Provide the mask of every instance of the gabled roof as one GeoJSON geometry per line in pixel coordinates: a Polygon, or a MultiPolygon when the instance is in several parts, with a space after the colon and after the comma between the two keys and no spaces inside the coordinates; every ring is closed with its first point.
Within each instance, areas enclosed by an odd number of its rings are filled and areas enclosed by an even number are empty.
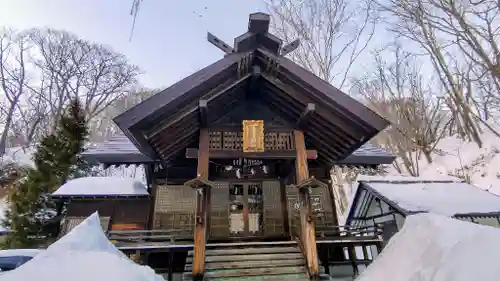
{"type": "Polygon", "coordinates": [[[358,186],[357,190],[349,211],[348,222],[354,217],[358,217],[361,214],[355,214],[355,210],[359,210],[360,198],[362,191],[366,191],[370,195],[383,201],[403,215],[425,212],[448,216],[477,215],[500,214],[500,197],[487,191],[469,184],[462,180],[450,177],[443,176],[439,178],[405,177],[401,176],[395,177],[365,176],[361,176],[357,178],[358,186]]]}
{"type": "MultiPolygon", "coordinates": [[[[162,161],[159,159],[152,159],[140,152],[130,140],[123,134],[116,134],[107,141],[92,146],[82,153],[82,157],[88,162],[92,164],[138,164],[160,162],[162,161]]],[[[375,146],[370,143],[366,143],[347,158],[334,164],[371,165],[390,164],[394,161],[395,156],[382,149],[375,146]]]]}
{"type": "Polygon", "coordinates": [[[325,81],[286,58],[280,53],[281,41],[268,32],[269,22],[269,15],[259,13],[250,15],[249,30],[243,35],[235,39],[234,49],[224,44],[224,49],[227,53],[225,57],[171,86],[116,117],[115,122],[142,153],[153,159],[160,158],[167,162],[192,143],[197,142],[199,130],[204,125],[200,113],[200,103],[206,104],[208,113],[207,122],[210,123],[220,118],[233,108],[249,99],[256,100],[267,106],[292,124],[296,124],[310,103],[315,103],[315,110],[308,125],[303,128],[307,140],[318,149],[318,158],[325,162],[332,163],[345,159],[375,135],[389,125],[387,121],[357,101],[325,81]]]}

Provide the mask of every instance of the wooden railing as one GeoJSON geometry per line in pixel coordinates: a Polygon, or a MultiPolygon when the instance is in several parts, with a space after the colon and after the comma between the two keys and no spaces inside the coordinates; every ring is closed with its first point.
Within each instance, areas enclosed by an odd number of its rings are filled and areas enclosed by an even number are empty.
{"type": "Polygon", "coordinates": [[[331,237],[346,236],[357,236],[376,237],[380,237],[382,234],[382,229],[378,227],[374,226],[353,227],[347,226],[335,226],[331,226],[317,227],[316,230],[317,237],[326,237],[333,236],[331,237]]]}
{"type": "Polygon", "coordinates": [[[325,273],[329,274],[329,267],[333,266],[349,264],[352,266],[353,278],[359,274],[359,265],[367,265],[381,252],[383,240],[382,235],[382,229],[374,226],[357,227],[341,226],[331,226],[316,229],[316,234],[318,253],[322,265],[325,269],[325,273]],[[360,259],[355,249],[361,250],[362,259],[360,259]],[[376,248],[376,252],[368,251],[369,248],[373,250],[374,245],[376,248]],[[343,250],[347,248],[347,253],[343,250]]]}
{"type": "Polygon", "coordinates": [[[176,230],[171,229],[167,230],[132,230],[112,231],[108,231],[107,235],[109,240],[117,246],[117,248],[136,248],[167,245],[182,242],[192,242],[192,231],[188,232],[184,230],[176,230]]]}

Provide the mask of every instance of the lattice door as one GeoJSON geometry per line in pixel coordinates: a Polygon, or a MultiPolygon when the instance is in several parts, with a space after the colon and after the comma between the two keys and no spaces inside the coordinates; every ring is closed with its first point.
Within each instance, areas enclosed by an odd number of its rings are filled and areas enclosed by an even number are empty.
{"type": "Polygon", "coordinates": [[[166,185],[162,186],[158,186],[157,188],[154,212],[154,229],[171,229],[183,231],[187,233],[192,233],[194,228],[196,207],[196,192],[192,187],[181,185],[166,185]]]}
{"type": "Polygon", "coordinates": [[[298,191],[296,187],[291,186],[287,186],[286,189],[286,196],[287,200],[290,232],[291,233],[295,235],[299,235],[300,231],[300,216],[299,212],[300,204],[298,198],[298,191]]]}
{"type": "Polygon", "coordinates": [[[226,182],[216,182],[216,186],[211,190],[211,195],[210,228],[210,238],[225,238],[229,237],[229,216],[228,212],[229,208],[229,191],[228,193],[229,184],[226,182]]]}
{"type": "Polygon", "coordinates": [[[263,223],[264,227],[264,236],[276,236],[284,234],[284,225],[283,208],[281,200],[281,196],[280,181],[265,181],[262,183],[263,195],[264,207],[263,213],[264,219],[263,223]]]}

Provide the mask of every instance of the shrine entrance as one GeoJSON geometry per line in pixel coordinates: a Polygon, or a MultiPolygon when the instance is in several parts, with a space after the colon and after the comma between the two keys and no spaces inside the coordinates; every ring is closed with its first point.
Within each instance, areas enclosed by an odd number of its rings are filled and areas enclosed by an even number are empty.
{"type": "Polygon", "coordinates": [[[261,182],[240,182],[236,183],[231,183],[228,190],[229,194],[229,233],[231,238],[258,237],[263,235],[263,216],[264,206],[262,184],[261,182]]]}

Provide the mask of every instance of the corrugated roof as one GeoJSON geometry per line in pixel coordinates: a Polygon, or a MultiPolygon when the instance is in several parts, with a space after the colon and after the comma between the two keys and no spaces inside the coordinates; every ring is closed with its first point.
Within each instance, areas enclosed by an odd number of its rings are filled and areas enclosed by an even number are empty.
{"type": "MultiPolygon", "coordinates": [[[[108,140],[107,141],[90,146],[82,155],[88,162],[93,163],[142,163],[153,162],[153,160],[140,152],[137,148],[123,133],[120,133],[115,135],[108,140]]],[[[366,143],[357,150],[350,156],[338,163],[341,164],[365,164],[369,165],[384,164],[390,164],[396,157],[383,149],[377,147],[369,143],[366,143]]]]}
{"type": "Polygon", "coordinates": [[[434,178],[429,179],[418,177],[391,177],[387,178],[381,177],[361,177],[359,181],[380,195],[382,200],[386,199],[389,204],[395,204],[402,209],[409,213],[420,212],[426,212],[449,216],[464,214],[481,214],[496,213],[500,212],[500,197],[483,189],[476,187],[458,179],[451,179],[444,177],[440,179],[434,178]]]}

